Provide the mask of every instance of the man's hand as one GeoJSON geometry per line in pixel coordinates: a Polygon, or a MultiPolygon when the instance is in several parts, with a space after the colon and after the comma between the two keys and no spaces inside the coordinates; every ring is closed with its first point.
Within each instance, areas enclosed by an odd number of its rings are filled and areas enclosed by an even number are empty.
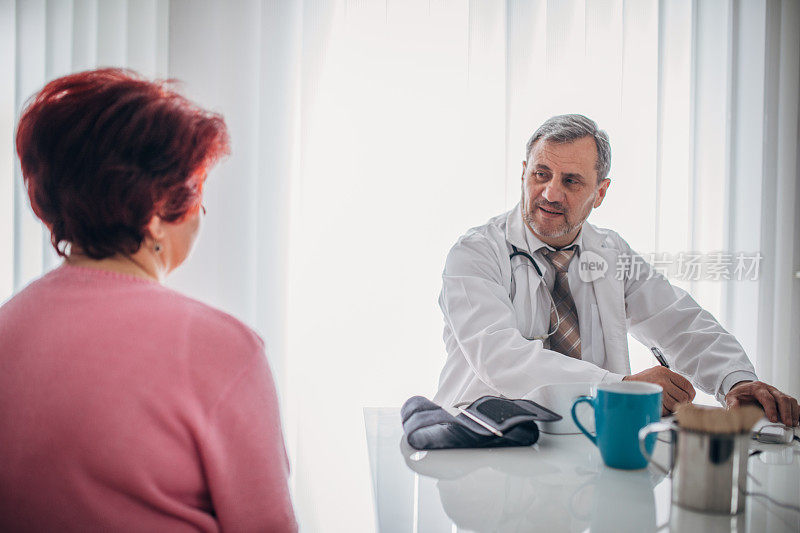
{"type": "Polygon", "coordinates": [[[641,381],[653,383],[661,386],[663,390],[662,398],[663,410],[663,414],[673,413],[678,404],[689,402],[695,397],[695,390],[691,384],[687,379],[663,366],[656,366],[635,374],[623,377],[623,381],[641,381]]]}
{"type": "Polygon", "coordinates": [[[743,381],[734,385],[725,397],[726,404],[730,408],[748,404],[760,405],[764,410],[766,416],[770,422],[776,423],[780,422],[787,426],[797,426],[800,418],[800,408],[796,399],[783,393],[771,385],[758,381],[743,381]]]}

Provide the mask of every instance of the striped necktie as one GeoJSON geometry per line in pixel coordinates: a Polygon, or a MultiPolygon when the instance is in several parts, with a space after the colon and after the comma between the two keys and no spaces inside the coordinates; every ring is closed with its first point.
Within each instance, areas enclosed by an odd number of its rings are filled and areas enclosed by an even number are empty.
{"type": "Polygon", "coordinates": [[[556,309],[560,318],[560,322],[554,333],[549,337],[550,343],[550,349],[577,359],[581,359],[581,343],[578,317],[575,304],[570,292],[567,276],[568,267],[576,248],[572,248],[553,251],[543,248],[541,250],[545,256],[555,268],[556,274],[552,295],[556,308],[551,308],[550,331],[554,328],[557,322],[556,309]]]}

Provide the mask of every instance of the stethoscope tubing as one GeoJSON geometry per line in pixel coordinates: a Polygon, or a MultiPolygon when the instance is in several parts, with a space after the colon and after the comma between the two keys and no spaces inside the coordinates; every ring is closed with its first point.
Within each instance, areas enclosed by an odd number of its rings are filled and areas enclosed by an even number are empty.
{"type": "MultiPolygon", "coordinates": [[[[542,285],[549,298],[551,306],[551,309],[555,311],[556,319],[556,323],[553,329],[543,336],[535,336],[531,338],[524,337],[528,340],[539,340],[543,341],[547,339],[557,331],[560,325],[561,319],[551,293],[548,289],[541,270],[532,256],[527,252],[519,249],[514,245],[511,246],[513,251],[509,257],[511,261],[514,257],[519,256],[526,258],[533,266],[539,277],[542,285]]],[[[512,278],[513,276],[513,268],[512,270],[512,278]]]]}
{"type": "Polygon", "coordinates": [[[521,256],[527,258],[534,267],[541,280],[544,281],[543,274],[542,272],[533,258],[529,253],[518,249],[515,245],[512,245],[513,252],[510,256],[510,260],[517,256],[521,256]]]}

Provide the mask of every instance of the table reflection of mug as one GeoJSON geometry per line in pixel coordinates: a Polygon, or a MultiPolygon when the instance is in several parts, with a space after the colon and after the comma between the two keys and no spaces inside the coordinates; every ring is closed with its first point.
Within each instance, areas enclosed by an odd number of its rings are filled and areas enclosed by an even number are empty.
{"type": "Polygon", "coordinates": [[[649,532],[657,530],[655,499],[653,489],[664,477],[648,470],[629,472],[604,467],[596,476],[579,488],[573,495],[570,506],[571,513],[578,519],[590,521],[592,533],[641,532],[649,532]]]}
{"type": "Polygon", "coordinates": [[[698,512],[683,508],[677,505],[673,505],[670,510],[669,529],[669,533],[680,533],[694,531],[701,531],[704,533],[727,533],[741,531],[746,531],[745,527],[746,523],[744,514],[732,515],[717,515],[709,513],[698,512]]]}

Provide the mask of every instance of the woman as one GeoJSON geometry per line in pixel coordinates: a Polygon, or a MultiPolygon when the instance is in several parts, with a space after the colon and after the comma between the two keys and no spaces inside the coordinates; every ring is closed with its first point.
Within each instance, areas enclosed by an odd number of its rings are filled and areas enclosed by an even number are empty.
{"type": "Polygon", "coordinates": [[[44,531],[281,531],[297,529],[287,485],[288,464],[283,442],[276,395],[261,339],[251,329],[232,317],[160,285],[164,278],[187,258],[199,231],[203,184],[208,170],[228,151],[227,129],[221,116],[200,109],[162,82],[149,82],[128,71],[108,69],[75,74],[52,81],[30,101],[19,122],[16,142],[23,175],[33,210],[51,232],[51,242],[65,263],[28,286],[0,307],[0,531],[44,531]]]}

